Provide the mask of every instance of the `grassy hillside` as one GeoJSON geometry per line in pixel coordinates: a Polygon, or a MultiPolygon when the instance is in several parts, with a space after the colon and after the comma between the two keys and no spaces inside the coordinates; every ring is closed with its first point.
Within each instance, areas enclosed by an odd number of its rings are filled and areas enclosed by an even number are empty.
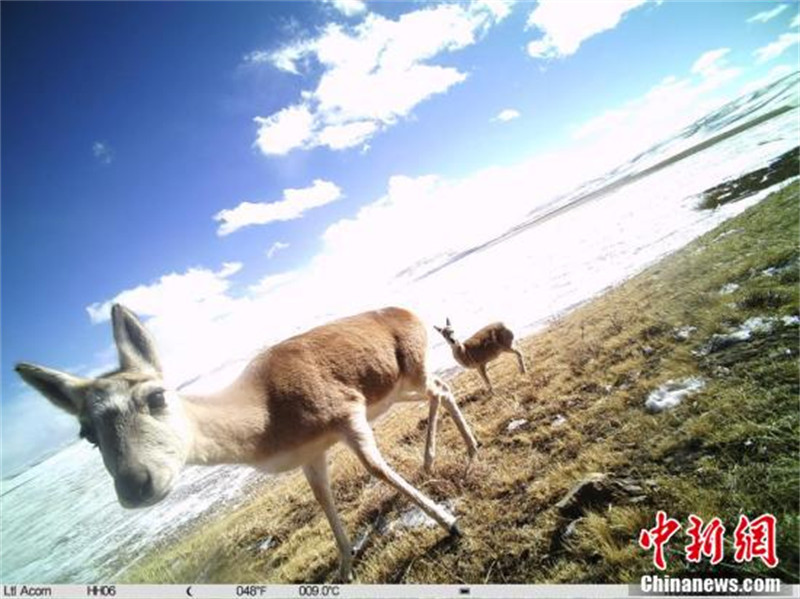
{"type": "MultiPolygon", "coordinates": [[[[461,406],[483,448],[469,470],[462,442],[448,416],[440,424],[440,447],[432,476],[421,473],[426,406],[400,406],[376,426],[378,441],[388,461],[414,484],[458,513],[464,537],[452,539],[437,527],[404,527],[398,517],[409,513],[410,504],[377,482],[343,449],[334,450],[332,473],[336,500],[352,538],[368,535],[355,571],[358,582],[460,583],[623,583],[652,572],[652,556],[636,546],[640,528],[653,526],[655,512],[662,508],[686,527],[690,512],[707,519],[718,515],[727,526],[726,557],[712,572],[733,578],[767,574],[798,583],[798,450],[800,446],[798,396],[798,292],[798,187],[795,183],[634,278],[521,342],[531,373],[518,375],[513,355],[495,362],[489,370],[498,393],[490,397],[475,373],[464,373],[451,381],[461,406]],[[778,516],[778,568],[768,572],[759,562],[736,564],[732,558],[732,533],[741,512],[755,517],[767,511],[778,516]],[[667,381],[699,377],[705,386],[672,410],[651,414],[643,408],[649,393],[667,381]],[[555,505],[589,473],[605,473],[613,483],[614,492],[562,511],[555,505]],[[746,323],[753,331],[736,335],[746,323]]],[[[301,474],[292,474],[266,486],[248,505],[203,525],[172,544],[158,548],[127,572],[127,582],[289,582],[330,580],[335,576],[337,557],[332,535],[301,474]]],[[[690,567],[681,556],[686,539],[681,532],[670,543],[668,575],[708,570],[707,561],[690,567]]]]}

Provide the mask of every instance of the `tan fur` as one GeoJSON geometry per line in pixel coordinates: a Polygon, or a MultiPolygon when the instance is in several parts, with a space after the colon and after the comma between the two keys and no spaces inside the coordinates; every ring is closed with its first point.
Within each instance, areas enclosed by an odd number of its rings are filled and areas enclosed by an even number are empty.
{"type": "Polygon", "coordinates": [[[487,363],[493,360],[503,353],[511,350],[514,337],[513,333],[500,321],[486,326],[478,331],[460,344],[453,346],[453,356],[463,366],[467,368],[473,368],[479,365],[487,363]]]}
{"type": "Polygon", "coordinates": [[[517,356],[520,372],[525,374],[526,370],[522,355],[514,346],[514,333],[501,322],[495,322],[484,327],[462,342],[455,339],[449,319],[443,328],[435,327],[442,335],[450,346],[455,360],[463,367],[477,370],[486,383],[490,391],[494,391],[485,368],[492,361],[504,353],[513,353],[517,356]]]}
{"type": "Polygon", "coordinates": [[[242,462],[257,463],[312,442],[316,437],[341,435],[354,411],[382,401],[400,382],[405,387],[424,390],[426,381],[425,360],[427,340],[424,325],[410,312],[396,307],[346,318],[318,327],[273,346],[254,358],[235,382],[226,390],[207,398],[185,397],[185,408],[190,419],[196,421],[195,449],[188,459],[201,463],[242,462]]]}
{"type": "Polygon", "coordinates": [[[453,418],[472,458],[478,447],[446,384],[426,371],[426,328],[414,314],[401,308],[387,308],[337,320],[281,342],[258,354],[229,387],[210,396],[183,396],[163,388],[160,366],[152,339],[134,314],[117,304],[112,311],[113,330],[120,356],[121,369],[90,381],[30,364],[18,364],[17,371],[56,405],[78,417],[83,426],[91,427],[124,507],[136,507],[157,502],[168,493],[182,464],[247,463],[274,473],[301,466],[333,529],[340,554],[340,577],[349,579],[352,560],[350,543],[334,506],[327,476],[326,449],[342,440],[372,474],[407,496],[446,529],[457,532],[455,518],[414,488],[388,466],[377,449],[369,421],[386,411],[395,401],[428,401],[430,408],[424,465],[428,471],[434,459],[437,410],[441,403],[453,418]]]}

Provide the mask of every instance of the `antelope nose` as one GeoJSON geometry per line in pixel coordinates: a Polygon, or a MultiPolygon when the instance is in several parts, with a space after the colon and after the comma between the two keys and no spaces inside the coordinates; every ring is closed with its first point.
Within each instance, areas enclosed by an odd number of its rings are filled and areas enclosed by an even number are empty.
{"type": "Polygon", "coordinates": [[[143,467],[132,467],[119,472],[115,480],[115,486],[118,497],[123,507],[135,508],[147,504],[149,500],[153,497],[155,492],[152,477],[149,471],[143,467]]]}

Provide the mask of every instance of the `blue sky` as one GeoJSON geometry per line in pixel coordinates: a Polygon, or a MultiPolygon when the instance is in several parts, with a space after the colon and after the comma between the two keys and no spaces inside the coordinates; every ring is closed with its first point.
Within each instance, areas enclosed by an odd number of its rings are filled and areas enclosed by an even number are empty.
{"type": "Polygon", "coordinates": [[[408,265],[502,228],[538,203],[621,161],[726,100],[797,68],[798,4],[765,2],[553,2],[367,3],[339,0],[335,2],[2,3],[2,334],[3,466],[9,470],[74,437],[74,424],[21,384],[12,371],[15,361],[32,361],[87,376],[115,365],[107,312],[112,301],[122,301],[144,317],[156,336],[174,381],[328,316],[392,298],[392,276],[408,265]]]}

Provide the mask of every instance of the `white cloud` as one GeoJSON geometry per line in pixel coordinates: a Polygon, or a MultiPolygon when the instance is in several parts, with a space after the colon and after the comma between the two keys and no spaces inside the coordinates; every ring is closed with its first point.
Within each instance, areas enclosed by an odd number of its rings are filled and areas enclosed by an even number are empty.
{"type": "Polygon", "coordinates": [[[344,149],[362,144],[372,136],[379,126],[375,121],[366,120],[362,121],[356,121],[341,125],[333,125],[327,126],[320,131],[317,138],[320,145],[327,146],[334,150],[344,149]]]}
{"type": "Polygon", "coordinates": [[[227,279],[242,268],[242,263],[223,263],[221,270],[216,272],[201,268],[192,268],[181,274],[173,273],[160,277],[158,281],[149,285],[141,285],[133,289],[123,291],[109,300],[94,303],[86,308],[92,322],[97,323],[109,320],[112,305],[119,302],[142,316],[150,316],[170,311],[173,307],[177,310],[183,310],[190,306],[201,308],[205,313],[218,311],[225,302],[225,293],[231,284],[227,279]]]}
{"type": "Polygon", "coordinates": [[[674,76],[666,77],[643,95],[624,104],[607,110],[577,126],[573,132],[573,138],[603,149],[595,154],[610,166],[629,158],[680,129],[728,100],[729,96],[720,97],[716,95],[721,88],[741,75],[742,69],[727,65],[728,48],[719,48],[704,53],[690,66],[690,75],[681,78],[674,76]]]}
{"type": "Polygon", "coordinates": [[[337,10],[347,17],[353,17],[365,13],[367,10],[366,3],[361,0],[326,0],[326,3],[332,4],[336,10],[337,10]]]}
{"type": "Polygon", "coordinates": [[[778,39],[771,43],[754,51],[756,58],[756,63],[760,64],[776,58],[782,54],[786,50],[796,44],[800,43],[800,33],[784,33],[779,36],[778,39]]]}
{"type": "Polygon", "coordinates": [[[266,51],[260,50],[256,50],[244,55],[243,59],[244,63],[249,64],[257,64],[270,62],[272,59],[272,55],[266,51]]]}
{"type": "Polygon", "coordinates": [[[270,275],[263,278],[256,284],[249,287],[249,290],[255,297],[267,295],[297,279],[298,273],[293,271],[289,272],[270,275]]]}
{"type": "Polygon", "coordinates": [[[760,12],[747,19],[747,22],[750,23],[754,22],[765,23],[771,20],[779,15],[783,12],[788,8],[788,4],[781,4],[770,10],[760,12]]]}
{"type": "Polygon", "coordinates": [[[800,27],[800,14],[797,14],[793,19],[790,24],[790,28],[795,28],[800,27]]]}
{"type": "Polygon", "coordinates": [[[489,10],[498,21],[505,19],[510,13],[517,0],[473,0],[473,4],[480,8],[489,10]]]}
{"type": "Polygon", "coordinates": [[[227,235],[241,228],[252,225],[261,225],[273,222],[291,220],[299,218],[308,210],[325,205],[342,197],[341,189],[332,182],[316,179],[310,187],[295,189],[290,188],[283,191],[283,200],[270,203],[241,202],[236,208],[222,210],[214,216],[214,220],[221,222],[217,232],[221,236],[227,235]]]}
{"type": "Polygon", "coordinates": [[[243,60],[245,65],[251,65],[270,64],[280,70],[296,75],[300,75],[299,65],[305,66],[308,62],[308,55],[313,52],[314,44],[313,40],[297,40],[293,44],[283,47],[279,51],[270,52],[263,50],[254,50],[244,55],[243,60]]]}
{"type": "Polygon", "coordinates": [[[289,243],[279,241],[275,241],[266,252],[267,257],[271,259],[278,252],[291,246],[289,243]]]}
{"type": "Polygon", "coordinates": [[[305,146],[312,138],[312,132],[314,125],[314,118],[309,109],[304,105],[296,105],[284,109],[267,117],[255,117],[254,120],[258,125],[256,144],[264,154],[284,154],[294,148],[305,146]]]}
{"type": "MultiPolygon", "coordinates": [[[[236,339],[221,340],[220,327],[233,314],[246,308],[248,300],[231,294],[231,277],[242,269],[241,263],[223,263],[218,271],[197,267],[181,273],[172,273],[162,276],[155,282],[122,291],[112,298],[91,304],[86,309],[93,324],[109,321],[111,306],[115,303],[120,303],[131,309],[143,320],[155,339],[163,363],[170,363],[172,367],[167,374],[171,382],[176,384],[228,357],[236,355],[236,339]]],[[[258,326],[251,323],[249,328],[259,330],[258,326]]]]}
{"type": "Polygon", "coordinates": [[[587,138],[599,133],[603,133],[624,125],[629,118],[630,112],[630,108],[616,108],[609,109],[579,125],[573,133],[574,139],[582,139],[587,138]]]}
{"type": "MultiPolygon", "coordinates": [[[[556,168],[559,160],[549,156],[539,156],[520,164],[507,167],[490,167],[460,179],[447,179],[437,175],[411,176],[395,175],[390,178],[384,195],[363,207],[353,216],[331,224],[322,235],[323,247],[304,275],[307,284],[325,288],[324,298],[327,310],[340,313],[386,302],[397,302],[404,285],[425,270],[416,268],[422,262],[430,264],[508,230],[541,201],[545,201],[575,185],[574,172],[565,178],[564,168],[556,168]],[[530,195],[533,186],[536,190],[535,196],[530,195]]],[[[306,290],[302,297],[319,295],[306,290]]]]}
{"type": "Polygon", "coordinates": [[[491,120],[496,121],[507,122],[515,119],[521,116],[517,110],[508,108],[501,111],[491,120]]]}
{"type": "Polygon", "coordinates": [[[583,41],[597,34],[615,28],[623,18],[624,14],[644,4],[646,0],[608,0],[576,3],[560,0],[540,0],[535,8],[529,15],[527,23],[528,27],[534,27],[543,32],[543,37],[528,43],[528,53],[535,58],[562,58],[575,53],[583,41]]]}
{"type": "Polygon", "coordinates": [[[703,54],[695,61],[690,70],[691,73],[702,75],[706,77],[715,75],[723,68],[724,62],[723,58],[730,52],[730,48],[721,48],[708,51],[703,54]]]}
{"type": "Polygon", "coordinates": [[[322,73],[314,89],[303,91],[298,102],[267,117],[255,117],[258,128],[256,145],[266,155],[282,155],[296,148],[308,149],[323,146],[338,150],[363,145],[378,132],[397,123],[422,102],[464,81],[468,75],[456,69],[427,63],[439,55],[460,50],[475,43],[489,28],[507,15],[510,9],[503,3],[486,0],[469,4],[442,4],[406,13],[394,20],[372,13],[355,27],[346,28],[338,24],[329,24],[316,39],[300,40],[271,53],[255,52],[249,54],[250,62],[269,62],[278,69],[295,74],[305,72],[312,63],[320,65],[322,73]]]}
{"type": "Polygon", "coordinates": [[[739,92],[742,96],[756,91],[796,71],[798,67],[793,67],[787,64],[773,66],[766,75],[756,80],[749,81],[741,88],[739,92]]]}
{"type": "Polygon", "coordinates": [[[264,277],[256,284],[234,292],[230,278],[242,267],[239,263],[229,263],[215,272],[205,268],[192,268],[183,273],[173,273],[162,276],[157,281],[120,292],[114,298],[91,304],[87,309],[93,324],[109,321],[111,304],[118,302],[133,310],[142,320],[154,338],[168,384],[177,385],[197,375],[214,369],[226,362],[249,357],[265,344],[285,337],[308,324],[308,320],[297,320],[286,317],[326,304],[326,290],[308,279],[300,286],[301,271],[274,274],[264,277]]]}
{"type": "Polygon", "coordinates": [[[92,152],[95,158],[102,164],[106,165],[111,163],[114,158],[114,151],[106,141],[95,141],[92,145],[92,152]]]}

